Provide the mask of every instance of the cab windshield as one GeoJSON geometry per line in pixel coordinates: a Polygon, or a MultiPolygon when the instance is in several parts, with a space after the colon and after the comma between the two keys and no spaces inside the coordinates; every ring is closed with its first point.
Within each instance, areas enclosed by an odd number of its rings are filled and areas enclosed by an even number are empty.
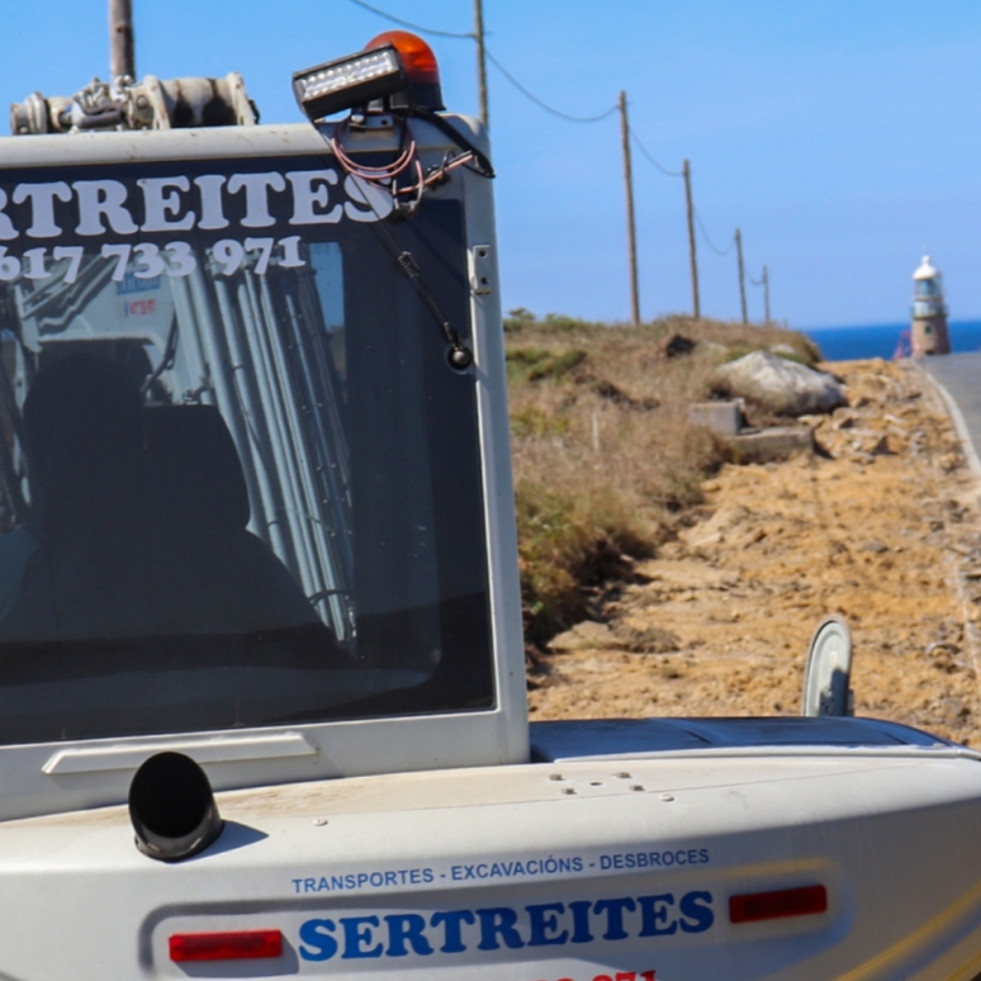
{"type": "Polygon", "coordinates": [[[487,570],[474,375],[449,366],[438,313],[468,341],[469,306],[461,203],[450,198],[429,200],[410,221],[391,222],[383,196],[351,183],[326,157],[251,160],[7,172],[0,179],[0,288],[2,445],[0,449],[0,743],[14,743],[286,724],[484,707],[493,703],[487,570]]]}

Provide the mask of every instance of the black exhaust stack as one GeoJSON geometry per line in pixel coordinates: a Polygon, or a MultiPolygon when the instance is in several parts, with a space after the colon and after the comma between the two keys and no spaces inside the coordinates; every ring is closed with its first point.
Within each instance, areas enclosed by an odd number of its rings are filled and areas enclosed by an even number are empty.
{"type": "Polygon", "coordinates": [[[208,779],[201,767],[191,758],[177,752],[163,752],[150,757],[140,766],[131,783],[129,795],[129,812],[136,836],[136,845],[141,852],[155,859],[167,862],[177,862],[200,853],[216,840],[223,827],[208,779]]]}

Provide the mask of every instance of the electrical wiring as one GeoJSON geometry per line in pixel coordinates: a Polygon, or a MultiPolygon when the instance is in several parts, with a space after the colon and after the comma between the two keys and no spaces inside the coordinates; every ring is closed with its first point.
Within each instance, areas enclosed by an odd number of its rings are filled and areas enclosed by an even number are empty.
{"type": "Polygon", "coordinates": [[[487,58],[517,89],[531,101],[547,112],[567,121],[579,123],[589,123],[599,121],[607,118],[619,110],[616,104],[600,114],[588,116],[575,116],[554,108],[536,96],[516,79],[491,53],[485,46],[484,51],[487,58]]]}
{"type": "Polygon", "coordinates": [[[394,16],[361,0],[349,0],[355,5],[400,26],[422,33],[440,37],[459,39],[475,39],[475,34],[469,33],[451,32],[428,28],[394,16]]]}
{"type": "Polygon", "coordinates": [[[725,249],[719,249],[713,242],[706,230],[696,209],[694,212],[695,220],[702,235],[711,250],[720,256],[725,256],[735,247],[735,237],[725,249]]]}
{"type": "Polygon", "coordinates": [[[399,121],[399,155],[393,162],[380,166],[371,166],[359,163],[348,154],[343,145],[343,139],[349,130],[351,121],[349,116],[339,124],[329,139],[330,146],[337,160],[346,171],[370,182],[388,182],[393,181],[408,169],[417,158],[417,145],[403,118],[396,117],[399,121]]]}
{"type": "Polygon", "coordinates": [[[627,127],[631,138],[646,159],[657,169],[667,176],[676,177],[680,177],[684,176],[684,172],[671,170],[665,167],[654,158],[639,139],[632,127],[627,127]]]}

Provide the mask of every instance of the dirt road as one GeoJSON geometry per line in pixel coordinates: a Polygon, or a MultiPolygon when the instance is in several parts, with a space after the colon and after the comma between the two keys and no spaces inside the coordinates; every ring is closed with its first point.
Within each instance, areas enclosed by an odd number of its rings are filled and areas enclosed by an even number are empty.
{"type": "Polygon", "coordinates": [[[635,565],[635,581],[609,589],[598,606],[598,618],[556,638],[530,678],[531,719],[657,715],[799,714],[805,654],[812,633],[824,616],[837,613],[850,624],[855,648],[852,680],[856,714],[905,722],[973,746],[981,746],[981,691],[977,674],[981,649],[981,523],[977,483],[967,469],[942,402],[923,375],[909,362],[889,363],[877,360],[827,366],[845,381],[850,405],[827,416],[808,418],[821,451],[766,465],[727,465],[704,486],[706,501],[697,521],[650,560],[635,565]]]}

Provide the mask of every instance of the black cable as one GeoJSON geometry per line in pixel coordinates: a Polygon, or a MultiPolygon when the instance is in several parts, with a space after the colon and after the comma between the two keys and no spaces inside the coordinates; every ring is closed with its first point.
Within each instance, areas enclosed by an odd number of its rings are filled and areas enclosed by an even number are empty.
{"type": "Polygon", "coordinates": [[[567,121],[582,123],[589,123],[599,121],[608,117],[618,110],[617,106],[613,106],[604,112],[597,115],[584,117],[570,115],[545,103],[524,86],[484,47],[484,51],[487,59],[525,96],[541,108],[549,113],[567,121]]]}
{"type": "Polygon", "coordinates": [[[475,39],[475,35],[471,33],[462,33],[442,31],[421,26],[394,16],[367,3],[362,0],[349,0],[354,4],[396,24],[418,32],[435,36],[457,39],[475,39]]]}
{"type": "Polygon", "coordinates": [[[715,246],[704,227],[697,210],[693,210],[696,223],[709,248],[719,256],[725,256],[732,250],[735,245],[735,237],[730,243],[728,247],[722,250],[715,246]]]}
{"type": "Polygon", "coordinates": [[[485,177],[492,178],[496,175],[488,157],[480,150],[463,134],[459,131],[444,117],[427,107],[413,106],[411,112],[415,116],[431,123],[463,149],[473,154],[474,159],[477,165],[475,169],[485,177]]]}
{"type": "Polygon", "coordinates": [[[667,176],[680,177],[684,175],[684,171],[673,171],[665,167],[656,160],[643,145],[632,128],[628,126],[630,136],[641,152],[655,167],[667,176]]]}

